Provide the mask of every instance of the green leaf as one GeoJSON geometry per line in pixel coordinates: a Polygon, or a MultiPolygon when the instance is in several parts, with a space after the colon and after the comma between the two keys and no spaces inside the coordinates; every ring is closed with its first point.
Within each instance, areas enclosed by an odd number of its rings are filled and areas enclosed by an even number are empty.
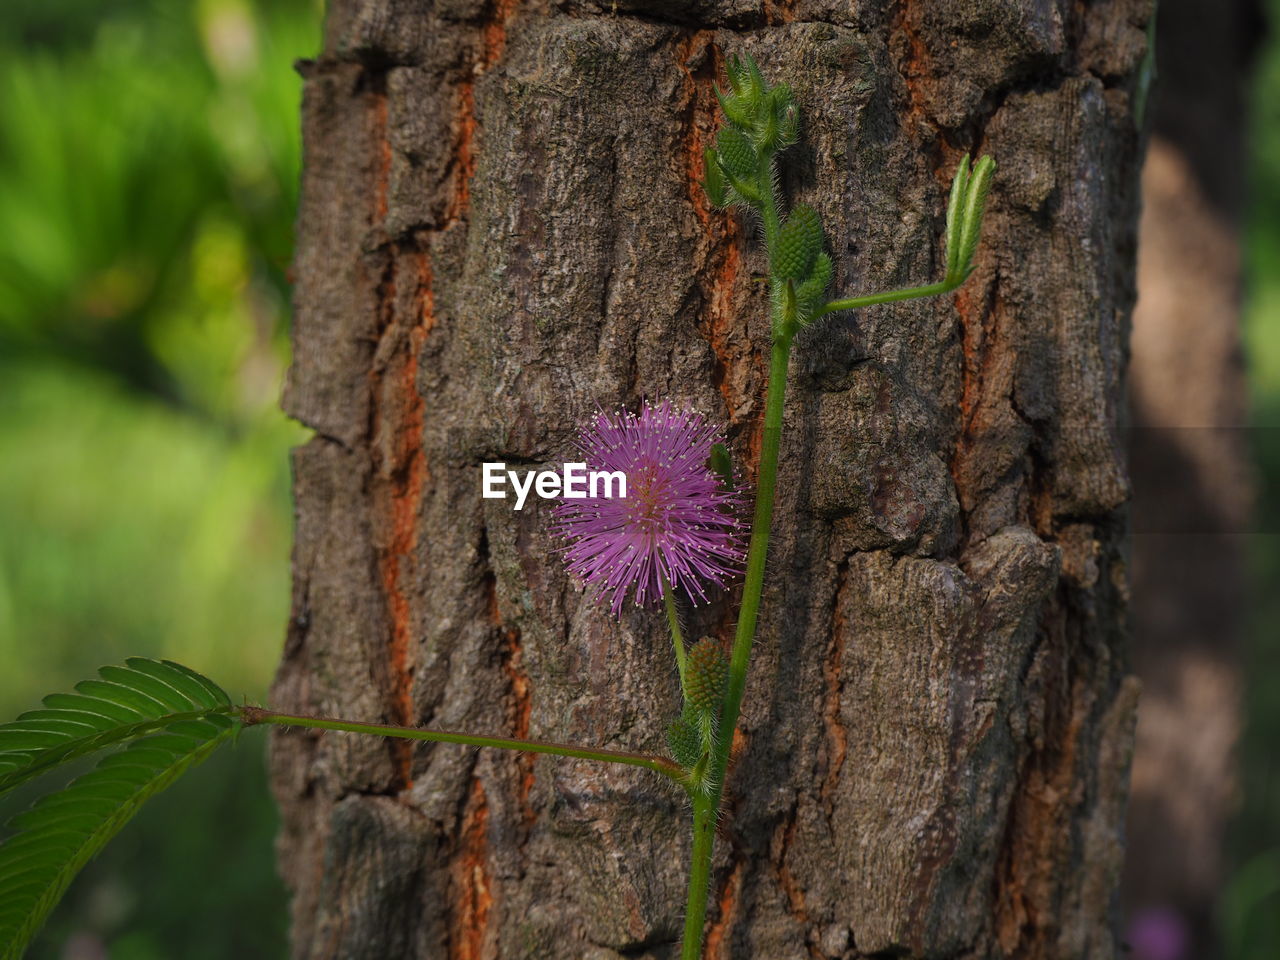
{"type": "Polygon", "coordinates": [[[788,278],[782,286],[783,300],[783,311],[782,320],[789,325],[793,325],[799,322],[799,305],[796,294],[795,281],[788,278]]]}
{"type": "Polygon", "coordinates": [[[237,734],[241,724],[222,712],[227,705],[219,704],[196,719],[173,720],[164,732],[145,737],[102,759],[96,768],[58,792],[41,798],[27,811],[13,818],[7,826],[16,832],[0,843],[0,960],[17,960],[79,870],[134,816],[142,804],[237,734]]]}
{"type": "Polygon", "coordinates": [[[227,714],[231,708],[230,698],[212,681],[176,663],[133,658],[123,666],[101,667],[99,680],[84,681],[76,686],[78,694],[56,694],[44,698],[45,709],[30,711],[19,716],[17,720],[0,726],[0,794],[69,761],[183,722],[202,720],[213,714],[227,714]]]}
{"type": "Polygon", "coordinates": [[[770,154],[778,149],[781,129],[779,117],[771,107],[767,106],[765,110],[761,111],[753,128],[754,132],[753,140],[761,152],[770,154]]]}
{"type": "Polygon", "coordinates": [[[755,113],[769,89],[757,64],[749,54],[741,58],[732,54],[726,63],[726,72],[733,93],[739,98],[748,111],[755,113]]]}

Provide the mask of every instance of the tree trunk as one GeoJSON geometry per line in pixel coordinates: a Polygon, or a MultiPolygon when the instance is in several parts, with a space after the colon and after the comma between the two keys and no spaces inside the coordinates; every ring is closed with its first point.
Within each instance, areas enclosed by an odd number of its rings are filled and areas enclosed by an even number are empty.
{"type": "MultiPolygon", "coordinates": [[[[841,294],[939,280],[948,178],[964,151],[992,153],[1000,164],[976,274],[957,295],[837,316],[799,338],[793,358],[769,576],[714,880],[706,953],[713,958],[987,957],[1110,958],[1136,688],[1125,666],[1124,364],[1133,285],[1139,135],[1134,119],[1149,0],[1125,2],[749,2],[745,0],[574,2],[331,0],[324,55],[305,66],[305,165],[296,268],[295,360],[284,404],[318,435],[294,455],[297,519],[293,616],[273,705],[328,714],[658,751],[679,700],[661,612],[629,608],[620,622],[571,587],[547,530],[547,504],[480,499],[480,463],[557,464],[592,411],[664,396],[725,422],[735,456],[750,475],[758,442],[769,333],[763,257],[749,225],[708,208],[695,181],[719,115],[712,88],[726,53],[751,52],[772,79],[792,82],[804,112],[803,142],[785,157],[784,190],[823,214],[841,294]]],[[[281,865],[294,890],[295,956],[309,958],[660,958],[676,954],[688,857],[688,805],[650,773],[560,759],[292,732],[274,738],[273,779],[282,810],[281,865]]],[[[728,636],[735,606],[731,596],[691,612],[691,635],[728,636]]]]}

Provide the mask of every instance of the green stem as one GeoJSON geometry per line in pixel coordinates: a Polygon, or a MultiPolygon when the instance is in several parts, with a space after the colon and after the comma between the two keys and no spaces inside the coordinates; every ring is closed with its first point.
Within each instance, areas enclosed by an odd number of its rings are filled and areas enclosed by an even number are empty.
{"type": "Polygon", "coordinates": [[[711,759],[709,776],[710,790],[706,796],[695,796],[692,851],[682,960],[696,960],[700,958],[716,822],[735,729],[740,713],[760,605],[774,503],[777,463],[780,443],[791,342],[790,334],[777,334],[773,342],[752,531],[748,550],[743,596],[731,657],[720,730],[711,759]]]}
{"type": "Polygon", "coordinates": [[[242,706],[237,711],[245,725],[262,724],[332,730],[434,742],[442,742],[481,747],[492,747],[638,766],[660,773],[680,783],[684,782],[685,772],[678,764],[661,756],[578,746],[544,741],[484,736],[438,730],[278,713],[251,706],[242,706]]]}
{"type": "Polygon", "coordinates": [[[686,651],[674,598],[674,592],[665,575],[662,573],[662,584],[666,613],[675,652],[682,694],[687,693],[686,682],[686,651]]]}
{"type": "Polygon", "coordinates": [[[952,291],[963,283],[963,277],[953,280],[946,280],[925,286],[900,289],[829,302],[815,314],[815,318],[831,312],[858,309],[873,305],[944,294],[952,291]]]}

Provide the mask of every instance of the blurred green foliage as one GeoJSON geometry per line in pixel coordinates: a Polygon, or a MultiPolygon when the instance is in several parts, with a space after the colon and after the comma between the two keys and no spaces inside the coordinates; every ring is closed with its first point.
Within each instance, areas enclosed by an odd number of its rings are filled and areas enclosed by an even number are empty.
{"type": "MultiPolygon", "coordinates": [[[[319,0],[3,0],[0,11],[0,495],[0,715],[9,716],[126,655],[166,656],[192,664],[235,691],[262,698],[279,654],[287,615],[290,520],[287,449],[306,435],[276,408],[287,350],[287,280],[299,161],[299,81],[291,62],[320,48],[319,0]]],[[[288,908],[271,856],[275,818],[265,781],[262,737],[251,735],[162,796],[78,881],[31,955],[127,960],[283,957],[288,908]]]]}
{"type": "Polygon", "coordinates": [[[1252,589],[1251,630],[1245,652],[1246,726],[1240,750],[1241,804],[1232,841],[1234,869],[1222,897],[1220,918],[1228,960],[1273,960],[1280,955],[1280,749],[1280,559],[1280,0],[1265,0],[1271,32],[1263,46],[1252,94],[1251,151],[1251,199],[1245,249],[1247,278],[1244,331],[1253,409],[1253,431],[1259,497],[1255,527],[1259,534],[1250,538],[1252,589]]]}

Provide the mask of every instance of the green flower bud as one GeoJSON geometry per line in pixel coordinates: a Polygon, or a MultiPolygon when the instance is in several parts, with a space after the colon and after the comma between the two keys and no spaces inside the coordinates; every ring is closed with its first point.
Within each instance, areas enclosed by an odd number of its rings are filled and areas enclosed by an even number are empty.
{"type": "Polygon", "coordinates": [[[798,137],[799,114],[790,85],[780,84],[771,90],[768,98],[770,111],[776,119],[776,140],[779,149],[795,143],[798,137]]]}
{"type": "Polygon", "coordinates": [[[812,317],[815,312],[825,305],[826,293],[833,279],[834,269],[830,256],[823,252],[816,257],[809,278],[799,285],[797,292],[797,298],[799,302],[799,309],[802,319],[806,320],[812,317]]]}
{"type": "Polygon", "coordinates": [[[995,170],[995,161],[989,156],[983,156],[974,166],[972,174],[966,186],[965,204],[962,214],[960,237],[959,265],[965,269],[965,277],[972,271],[972,261],[978,244],[987,197],[995,170]]]}
{"type": "Polygon", "coordinates": [[[770,108],[765,108],[758,117],[754,127],[754,134],[753,138],[760,151],[767,153],[776,149],[779,144],[780,125],[778,115],[770,108]]]}
{"type": "Polygon", "coordinates": [[[755,174],[757,166],[757,154],[747,137],[737,129],[730,127],[719,130],[717,137],[717,146],[725,171],[738,178],[748,178],[755,174]]]}
{"type": "Polygon", "coordinates": [[[803,281],[809,278],[817,257],[822,251],[822,231],[820,219],[813,209],[805,205],[797,205],[779,232],[775,248],[774,275],[779,278],[803,281]]]}
{"type": "Polygon", "coordinates": [[[704,637],[689,650],[686,672],[686,697],[690,705],[700,711],[710,712],[720,705],[728,675],[728,662],[718,643],[710,637],[704,637]]]}
{"type": "Polygon", "coordinates": [[[740,59],[735,55],[729,58],[726,64],[726,71],[733,93],[739,97],[747,110],[753,113],[759,108],[768,90],[767,85],[754,59],[748,55],[740,59]]]}
{"type": "Polygon", "coordinates": [[[702,739],[696,719],[683,715],[670,724],[667,731],[667,742],[673,759],[685,768],[693,767],[702,755],[702,739]]]}
{"type": "Polygon", "coordinates": [[[946,216],[945,247],[947,258],[947,275],[950,279],[960,272],[960,235],[962,224],[962,209],[967,193],[969,178],[971,174],[970,155],[967,153],[962,156],[953,179],[946,216]]]}
{"type": "Polygon", "coordinates": [[[747,72],[744,65],[737,55],[730,55],[725,65],[727,75],[732,91],[737,95],[741,96],[747,89],[748,79],[747,72]]]}
{"type": "Polygon", "coordinates": [[[778,139],[780,147],[787,147],[797,142],[799,135],[799,109],[793,104],[787,104],[779,114],[779,130],[778,139]]]}

